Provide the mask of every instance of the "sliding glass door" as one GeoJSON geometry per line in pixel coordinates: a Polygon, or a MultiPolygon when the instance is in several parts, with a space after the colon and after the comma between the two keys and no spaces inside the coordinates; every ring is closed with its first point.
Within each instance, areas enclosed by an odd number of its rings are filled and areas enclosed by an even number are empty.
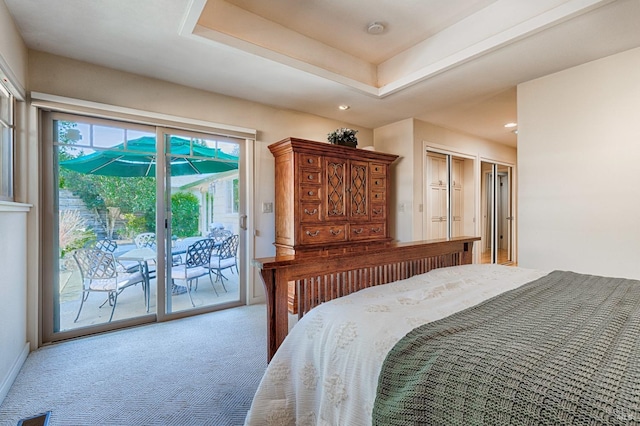
{"type": "Polygon", "coordinates": [[[243,268],[245,233],[242,225],[246,222],[242,176],[245,140],[233,137],[173,130],[164,128],[60,113],[47,113],[43,121],[45,157],[43,172],[48,186],[44,204],[51,213],[45,216],[42,241],[44,270],[53,272],[43,274],[43,341],[50,341],[240,305],[245,299],[243,268]]]}
{"type": "Polygon", "coordinates": [[[54,272],[50,290],[52,314],[52,331],[56,333],[140,318],[154,313],[154,305],[149,303],[149,284],[141,279],[140,264],[137,260],[120,259],[121,255],[134,248],[134,238],[138,233],[155,233],[156,199],[156,178],[151,166],[155,154],[155,128],[59,114],[54,114],[50,123],[53,135],[54,174],[52,243],[56,254],[53,258],[54,272]],[[132,284],[124,286],[129,278],[132,284]]]}
{"type": "Polygon", "coordinates": [[[166,313],[172,313],[191,310],[196,311],[216,305],[237,305],[241,298],[241,269],[239,263],[241,224],[241,203],[239,162],[245,145],[237,139],[185,133],[165,132],[161,136],[165,141],[167,181],[167,214],[170,218],[166,230],[167,274],[165,296],[166,313]],[[210,257],[201,255],[208,251],[212,252],[210,257]]]}

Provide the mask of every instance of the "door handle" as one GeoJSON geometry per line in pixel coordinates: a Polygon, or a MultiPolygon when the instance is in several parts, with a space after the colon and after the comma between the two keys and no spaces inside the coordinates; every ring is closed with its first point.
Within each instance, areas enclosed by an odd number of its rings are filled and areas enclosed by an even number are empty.
{"type": "Polygon", "coordinates": [[[239,225],[242,230],[246,231],[247,229],[247,215],[241,215],[239,219],[239,225]]]}

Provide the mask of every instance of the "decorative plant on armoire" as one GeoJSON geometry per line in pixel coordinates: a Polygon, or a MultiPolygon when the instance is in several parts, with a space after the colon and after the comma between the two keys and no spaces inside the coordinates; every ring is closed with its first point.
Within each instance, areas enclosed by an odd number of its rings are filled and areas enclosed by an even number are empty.
{"type": "Polygon", "coordinates": [[[357,142],[356,133],[359,131],[347,128],[340,128],[328,134],[328,141],[333,144],[355,148],[357,147],[357,142]]]}

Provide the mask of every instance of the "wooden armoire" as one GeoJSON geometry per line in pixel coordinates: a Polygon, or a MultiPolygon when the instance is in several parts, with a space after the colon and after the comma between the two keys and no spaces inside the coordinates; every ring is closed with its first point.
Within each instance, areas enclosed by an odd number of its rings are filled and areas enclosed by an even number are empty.
{"type": "Polygon", "coordinates": [[[268,146],[275,158],[275,243],[277,255],[320,255],[365,249],[373,245],[385,243],[391,240],[389,232],[389,193],[390,187],[389,166],[398,156],[383,153],[294,138],[288,138],[268,146]]]}

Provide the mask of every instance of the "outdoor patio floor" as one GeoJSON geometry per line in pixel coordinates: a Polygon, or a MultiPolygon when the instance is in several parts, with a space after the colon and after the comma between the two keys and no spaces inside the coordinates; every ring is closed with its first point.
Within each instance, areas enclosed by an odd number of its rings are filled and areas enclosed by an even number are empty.
{"type": "MultiPolygon", "coordinates": [[[[108,323],[111,312],[111,307],[108,303],[101,307],[99,306],[107,299],[107,293],[97,292],[90,293],[82,308],[78,321],[74,323],[81,301],[81,289],[80,274],[76,267],[60,272],[60,331],[68,330],[97,324],[108,323]]],[[[217,296],[208,276],[199,278],[196,291],[195,279],[193,283],[192,298],[196,308],[206,306],[210,306],[239,300],[239,277],[235,270],[226,269],[222,274],[229,279],[224,281],[226,293],[220,281],[215,282],[215,273],[213,278],[217,296]]],[[[118,295],[113,321],[137,317],[147,314],[145,306],[143,286],[139,284],[128,288],[118,295]]],[[[172,311],[175,312],[192,309],[187,292],[171,296],[172,311]]],[[[150,283],[151,288],[149,313],[154,313],[156,309],[156,300],[157,296],[156,279],[152,279],[150,283]]],[[[184,281],[176,281],[176,285],[184,285],[184,281]]]]}

